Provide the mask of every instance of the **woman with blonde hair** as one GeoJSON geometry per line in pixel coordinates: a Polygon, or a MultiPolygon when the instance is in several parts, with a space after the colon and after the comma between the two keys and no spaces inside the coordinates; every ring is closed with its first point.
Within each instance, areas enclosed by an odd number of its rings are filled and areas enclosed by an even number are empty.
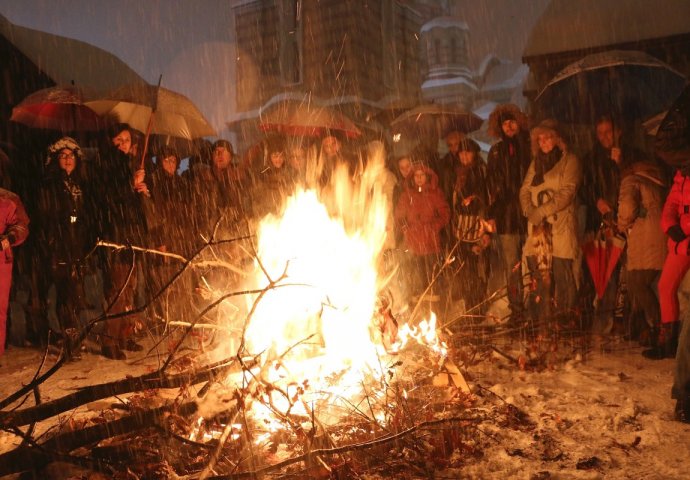
{"type": "Polygon", "coordinates": [[[531,274],[536,280],[536,290],[532,300],[532,312],[542,321],[553,310],[560,313],[568,312],[574,306],[576,298],[576,285],[572,262],[577,258],[579,251],[577,236],[576,193],[582,178],[581,166],[575,155],[569,152],[555,120],[545,120],[531,130],[532,159],[521,187],[519,197],[522,211],[528,222],[528,236],[523,250],[531,274]]]}

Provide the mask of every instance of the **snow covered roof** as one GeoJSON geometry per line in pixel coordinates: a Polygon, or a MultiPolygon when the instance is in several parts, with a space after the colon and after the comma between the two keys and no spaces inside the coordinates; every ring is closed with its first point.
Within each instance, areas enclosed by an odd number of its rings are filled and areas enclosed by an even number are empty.
{"type": "Polygon", "coordinates": [[[514,88],[520,87],[524,82],[529,72],[529,68],[526,64],[506,63],[502,63],[489,70],[486,75],[482,89],[483,91],[499,89],[514,88]]]}
{"type": "Polygon", "coordinates": [[[690,0],[553,0],[546,9],[531,32],[522,57],[527,57],[617,44],[639,40],[657,38],[686,33],[690,32],[690,0]]]}
{"type": "Polygon", "coordinates": [[[424,24],[421,28],[420,32],[423,33],[430,30],[434,28],[456,28],[464,30],[469,30],[467,24],[463,21],[459,19],[454,17],[443,16],[441,17],[437,17],[424,24]]]}
{"type": "Polygon", "coordinates": [[[469,86],[472,90],[477,90],[477,86],[470,80],[465,77],[451,77],[453,78],[434,79],[426,80],[422,85],[422,90],[446,86],[457,85],[463,84],[469,86]]]}

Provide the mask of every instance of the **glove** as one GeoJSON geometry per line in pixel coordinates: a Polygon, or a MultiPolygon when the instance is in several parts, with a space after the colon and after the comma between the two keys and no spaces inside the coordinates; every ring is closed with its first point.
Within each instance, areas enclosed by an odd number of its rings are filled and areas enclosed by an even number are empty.
{"type": "Polygon", "coordinates": [[[528,213],[527,217],[529,222],[533,225],[539,225],[544,220],[544,216],[540,209],[541,208],[535,208],[528,212],[528,213]]]}
{"type": "Polygon", "coordinates": [[[687,236],[679,225],[673,225],[667,230],[666,234],[674,241],[678,243],[684,240],[687,236]]]}

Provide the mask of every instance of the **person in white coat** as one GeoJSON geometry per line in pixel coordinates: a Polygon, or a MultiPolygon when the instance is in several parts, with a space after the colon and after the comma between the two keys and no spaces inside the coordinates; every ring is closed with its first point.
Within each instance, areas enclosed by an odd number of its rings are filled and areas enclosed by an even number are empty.
{"type": "Polygon", "coordinates": [[[541,321],[547,320],[553,313],[566,314],[574,307],[576,300],[576,283],[574,275],[573,264],[579,253],[577,234],[576,195],[582,176],[580,163],[575,155],[569,152],[555,121],[545,120],[531,130],[532,159],[521,187],[519,196],[521,209],[528,221],[528,236],[523,250],[529,270],[536,282],[536,289],[531,297],[532,313],[541,321]]]}

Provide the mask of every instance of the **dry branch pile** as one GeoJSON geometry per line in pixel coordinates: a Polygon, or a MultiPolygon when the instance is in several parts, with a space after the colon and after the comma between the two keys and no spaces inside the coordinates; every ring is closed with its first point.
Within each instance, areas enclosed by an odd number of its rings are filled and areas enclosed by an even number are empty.
{"type": "MultiPolygon", "coordinates": [[[[72,465],[78,478],[171,478],[206,479],[282,477],[303,478],[427,478],[435,472],[459,468],[481,454],[485,444],[500,441],[492,434],[483,433],[488,425],[511,429],[531,429],[533,425],[525,414],[479,387],[472,394],[457,364],[466,367],[469,357],[452,348],[447,358],[439,358],[422,346],[410,346],[396,355],[380,359],[382,376],[360,374],[361,394],[355,397],[317,396],[311,378],[302,378],[285,385],[269,380],[270,370],[277,370],[290,351],[314,340],[309,337],[273,357],[246,351],[244,334],[256,307],[268,290],[280,288],[283,277],[269,280],[267,288],[207,295],[206,303],[193,318],[165,326],[170,345],[156,372],[82,388],[66,396],[42,403],[39,389],[66,361],[62,356],[44,373],[42,363],[32,381],[0,402],[0,427],[22,439],[20,447],[0,455],[0,476],[21,472],[34,472],[38,478],[50,478],[51,465],[72,465]],[[211,361],[207,352],[181,355],[194,330],[216,326],[212,316],[227,299],[248,295],[256,297],[241,326],[239,346],[222,360],[211,361]],[[85,404],[110,398],[114,404],[95,415],[83,413],[85,404]],[[257,404],[273,418],[256,415],[257,404]]],[[[151,300],[156,301],[191,267],[238,269],[215,256],[202,257],[218,245],[248,240],[246,236],[226,241],[211,240],[184,263],[181,269],[151,300]]],[[[83,341],[96,325],[122,316],[141,313],[146,307],[128,312],[107,313],[88,324],[77,341],[83,341]]],[[[388,334],[384,324],[380,334],[388,334]]]]}

